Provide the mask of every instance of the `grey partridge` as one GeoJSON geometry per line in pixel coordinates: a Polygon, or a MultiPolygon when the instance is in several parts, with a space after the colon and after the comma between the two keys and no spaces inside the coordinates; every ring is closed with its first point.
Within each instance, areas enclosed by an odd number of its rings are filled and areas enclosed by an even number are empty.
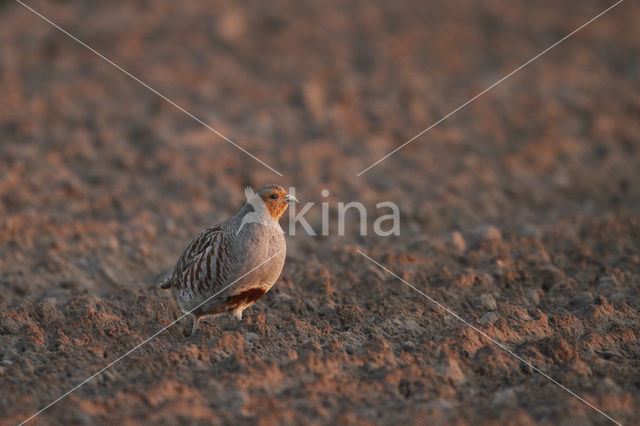
{"type": "Polygon", "coordinates": [[[286,255],[286,245],[284,236],[278,220],[291,202],[297,202],[296,198],[279,185],[266,185],[254,193],[248,187],[245,191],[247,202],[236,215],[203,231],[193,239],[179,259],[172,272],[161,284],[161,288],[171,289],[182,312],[191,316],[193,320],[191,335],[196,332],[201,317],[229,312],[237,319],[241,319],[243,310],[250,306],[266,293],[276,282],[282,270],[286,255]]]}

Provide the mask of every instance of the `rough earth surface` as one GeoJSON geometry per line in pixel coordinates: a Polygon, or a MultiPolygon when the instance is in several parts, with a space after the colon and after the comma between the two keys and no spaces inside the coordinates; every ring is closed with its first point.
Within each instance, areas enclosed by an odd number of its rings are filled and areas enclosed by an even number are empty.
{"type": "Polygon", "coordinates": [[[244,202],[243,186],[273,183],[294,187],[301,203],[316,202],[305,217],[320,234],[322,201],[329,204],[331,233],[310,237],[299,226],[288,238],[288,256],[281,280],[238,321],[225,317],[203,321],[197,335],[186,339],[187,320],[178,322],[33,419],[32,424],[228,424],[233,423],[610,424],[607,418],[503,350],[424,296],[432,298],[622,424],[640,423],[640,19],[640,4],[628,0],[360,177],[360,171],[612,4],[604,1],[475,1],[231,2],[134,1],[130,2],[30,1],[31,6],[285,175],[281,178],[21,6],[9,0],[0,6],[0,423],[16,425],[175,320],[180,312],[169,294],[155,287],[155,278],[172,265],[195,233],[235,213],[244,202]],[[381,201],[395,201],[401,210],[401,235],[376,237],[371,223],[387,211],[375,207],[381,201]],[[345,236],[337,235],[337,205],[356,200],[367,205],[369,235],[359,236],[356,212],[350,213],[345,236]],[[362,256],[360,250],[420,290],[423,296],[362,256]]]}

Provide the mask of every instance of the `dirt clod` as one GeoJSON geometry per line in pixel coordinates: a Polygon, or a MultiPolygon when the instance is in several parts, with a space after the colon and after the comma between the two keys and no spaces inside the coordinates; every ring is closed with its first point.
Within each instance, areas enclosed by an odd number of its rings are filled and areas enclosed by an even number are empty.
{"type": "Polygon", "coordinates": [[[244,201],[243,187],[272,183],[295,187],[300,209],[313,202],[305,217],[316,237],[282,219],[288,246],[286,264],[279,282],[238,321],[227,316],[203,319],[197,334],[187,337],[191,321],[183,318],[39,415],[32,424],[606,424],[609,420],[452,315],[448,309],[623,424],[640,424],[640,29],[640,1],[622,3],[363,174],[357,174],[609,6],[613,1],[502,0],[301,2],[285,1],[31,1],[26,3],[278,171],[279,176],[15,2],[0,3],[0,424],[18,424],[181,316],[170,294],[157,288],[154,281],[173,265],[195,233],[236,213],[244,201]],[[400,236],[375,235],[374,220],[390,211],[376,206],[388,200],[400,208],[400,236]],[[338,202],[365,205],[367,234],[361,236],[357,210],[347,213],[344,235],[338,235],[338,202]],[[360,250],[414,286],[414,290],[361,255],[360,250]],[[330,216],[324,233],[323,202],[330,216]]]}

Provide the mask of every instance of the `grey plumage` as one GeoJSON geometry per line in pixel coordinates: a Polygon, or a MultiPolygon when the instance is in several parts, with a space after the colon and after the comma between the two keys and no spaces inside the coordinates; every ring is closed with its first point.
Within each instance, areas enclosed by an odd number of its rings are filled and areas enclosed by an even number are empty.
{"type": "Polygon", "coordinates": [[[241,319],[243,310],[252,304],[269,290],[276,282],[282,270],[286,255],[286,241],[277,220],[286,209],[288,202],[298,201],[278,185],[267,185],[259,190],[251,197],[247,193],[248,201],[236,215],[217,225],[207,228],[194,238],[179,259],[172,272],[161,284],[162,288],[171,289],[178,304],[183,313],[190,313],[193,318],[192,334],[197,329],[199,320],[203,316],[231,312],[234,317],[241,319]]]}

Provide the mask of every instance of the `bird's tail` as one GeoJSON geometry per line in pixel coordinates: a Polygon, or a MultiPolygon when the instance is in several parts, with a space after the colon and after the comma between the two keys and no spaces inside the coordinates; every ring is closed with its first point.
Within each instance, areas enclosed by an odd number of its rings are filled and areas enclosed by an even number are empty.
{"type": "Polygon", "coordinates": [[[168,289],[174,286],[175,282],[172,271],[168,270],[159,275],[154,281],[157,283],[157,287],[163,289],[168,289]]]}
{"type": "Polygon", "coordinates": [[[159,285],[159,288],[164,289],[168,289],[174,286],[174,280],[171,278],[166,278],[166,279],[162,281],[159,285]]]}

